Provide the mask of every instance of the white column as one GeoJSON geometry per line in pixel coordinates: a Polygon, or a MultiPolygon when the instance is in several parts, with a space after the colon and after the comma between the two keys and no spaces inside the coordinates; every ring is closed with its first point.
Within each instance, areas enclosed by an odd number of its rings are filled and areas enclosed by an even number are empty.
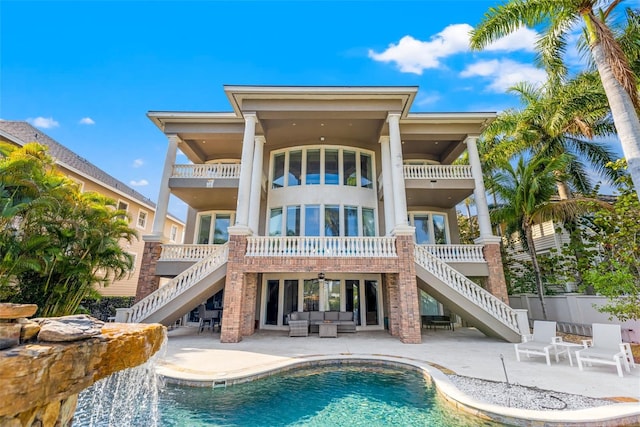
{"type": "Polygon", "coordinates": [[[498,237],[494,236],[492,231],[485,188],[483,178],[482,169],[476,142],[479,137],[473,136],[468,136],[465,141],[467,147],[468,155],[475,186],[474,191],[474,196],[477,213],[480,235],[476,242],[480,244],[486,243],[489,241],[495,242],[500,240],[498,237]]]}
{"type": "Polygon", "coordinates": [[[394,233],[402,232],[403,234],[410,229],[407,222],[407,212],[406,195],[402,152],[400,128],[399,125],[400,117],[400,113],[389,113],[387,119],[389,127],[390,151],[392,185],[394,197],[394,206],[395,224],[394,233]]]}
{"type": "Polygon", "coordinates": [[[256,136],[253,157],[253,166],[251,184],[249,212],[249,225],[254,235],[258,234],[260,212],[260,208],[263,165],[263,147],[266,141],[265,136],[256,136]]]}
{"type": "Polygon", "coordinates": [[[174,134],[167,135],[169,144],[167,150],[160,186],[159,194],[155,212],[152,233],[156,238],[163,238],[164,226],[168,210],[168,206],[170,194],[169,180],[172,174],[174,164],[176,159],[179,137],[174,134]]]}
{"type": "Polygon", "coordinates": [[[382,169],[384,206],[385,228],[385,235],[390,235],[392,230],[395,225],[394,206],[394,201],[390,154],[390,138],[387,136],[380,137],[381,151],[381,163],[382,169]]]}
{"type": "Polygon", "coordinates": [[[254,143],[255,137],[255,130],[257,119],[256,115],[252,113],[245,113],[245,125],[242,151],[241,166],[237,199],[236,218],[235,225],[244,228],[248,228],[249,209],[251,185],[251,177],[253,166],[254,143]]]}

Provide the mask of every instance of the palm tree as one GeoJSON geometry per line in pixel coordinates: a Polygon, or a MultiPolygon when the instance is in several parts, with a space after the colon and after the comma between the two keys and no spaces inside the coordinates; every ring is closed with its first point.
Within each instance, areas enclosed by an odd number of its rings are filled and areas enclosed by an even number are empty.
{"type": "Polygon", "coordinates": [[[612,180],[616,178],[615,173],[604,165],[615,160],[615,155],[607,146],[592,139],[596,137],[602,137],[614,134],[615,129],[609,117],[607,103],[599,83],[593,74],[583,74],[565,84],[555,81],[550,81],[540,88],[526,83],[521,83],[510,89],[519,95],[523,108],[519,110],[506,110],[487,129],[483,135],[487,143],[485,157],[495,162],[511,158],[517,153],[530,150],[539,155],[550,157],[556,157],[565,153],[570,155],[570,161],[565,171],[559,171],[558,190],[561,199],[569,198],[571,194],[569,183],[578,191],[585,194],[591,191],[592,186],[586,166],[592,166],[600,175],[605,175],[612,180]]]}
{"type": "Polygon", "coordinates": [[[567,44],[566,39],[568,34],[581,19],[585,23],[584,34],[608,100],[613,118],[639,199],[640,179],[640,121],[638,115],[640,108],[640,96],[638,92],[637,79],[621,47],[607,23],[609,17],[622,0],[512,0],[502,5],[490,8],[479,25],[471,33],[471,48],[481,49],[498,39],[515,31],[523,25],[531,26],[544,25],[545,29],[537,44],[540,60],[553,79],[563,79],[568,72],[560,57],[567,44]]]}
{"type": "Polygon", "coordinates": [[[515,233],[520,236],[532,260],[536,288],[542,308],[543,318],[547,319],[541,270],[539,265],[533,238],[533,226],[548,220],[565,221],[573,219],[579,214],[590,210],[594,203],[602,207],[603,203],[591,198],[576,198],[552,202],[551,198],[555,193],[558,176],[556,172],[567,167],[571,160],[569,156],[565,154],[554,158],[539,156],[527,159],[523,156],[520,156],[515,167],[509,162],[504,162],[494,176],[493,188],[499,196],[503,203],[491,211],[492,220],[497,223],[505,224],[507,235],[511,236],[515,233]]]}

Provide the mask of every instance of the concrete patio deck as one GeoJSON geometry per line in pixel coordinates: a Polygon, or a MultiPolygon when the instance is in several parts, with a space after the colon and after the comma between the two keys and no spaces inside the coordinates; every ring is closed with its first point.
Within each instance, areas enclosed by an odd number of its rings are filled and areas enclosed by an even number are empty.
{"type": "Polygon", "coordinates": [[[222,382],[255,375],[302,361],[324,359],[334,357],[383,357],[387,359],[439,366],[460,375],[496,381],[506,381],[500,355],[503,355],[509,382],[515,384],[537,387],[543,389],[600,398],[624,398],[640,400],[640,366],[633,369],[622,378],[618,377],[614,366],[594,365],[580,372],[574,359],[574,366],[570,366],[568,360],[561,355],[559,364],[552,359],[552,366],[547,366],[543,357],[533,357],[517,363],[513,344],[487,337],[473,328],[458,328],[454,331],[444,330],[422,330],[422,344],[404,344],[384,331],[349,334],[339,334],[338,338],[319,338],[316,333],[306,337],[288,337],[287,332],[259,330],[239,343],[222,345],[219,341],[219,333],[206,330],[199,334],[196,327],[180,327],[170,331],[166,352],[159,362],[158,372],[165,376],[189,381],[222,382]]]}

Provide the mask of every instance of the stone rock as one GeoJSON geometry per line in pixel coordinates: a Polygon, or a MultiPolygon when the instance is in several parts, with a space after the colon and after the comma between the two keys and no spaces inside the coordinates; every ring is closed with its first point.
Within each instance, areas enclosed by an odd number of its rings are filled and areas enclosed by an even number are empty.
{"type": "Polygon", "coordinates": [[[100,335],[104,322],[98,320],[86,315],[74,315],[55,318],[44,318],[34,319],[35,322],[39,323],[41,328],[38,334],[38,341],[64,342],[77,341],[100,335]]]}
{"type": "Polygon", "coordinates": [[[19,318],[16,322],[21,325],[20,341],[23,342],[27,341],[35,337],[39,332],[41,328],[39,324],[35,322],[25,318],[19,318]]]}
{"type": "Polygon", "coordinates": [[[4,303],[0,303],[0,319],[7,319],[11,320],[20,318],[25,317],[30,317],[34,315],[37,310],[37,305],[33,304],[20,304],[4,303]]]}
{"type": "Polygon", "coordinates": [[[19,344],[20,338],[21,329],[21,325],[16,323],[0,323],[0,349],[10,348],[19,344]]]}

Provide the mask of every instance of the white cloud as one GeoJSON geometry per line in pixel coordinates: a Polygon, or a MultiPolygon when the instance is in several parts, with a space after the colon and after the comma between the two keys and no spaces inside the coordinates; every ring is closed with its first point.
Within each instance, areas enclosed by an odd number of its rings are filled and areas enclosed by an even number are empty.
{"type": "Polygon", "coordinates": [[[144,164],[144,160],[142,159],[135,159],[133,162],[132,166],[135,168],[139,168],[140,167],[144,164]]]}
{"type": "Polygon", "coordinates": [[[422,107],[434,104],[442,98],[441,95],[435,92],[431,92],[429,93],[419,93],[415,102],[416,105],[422,107]]]}
{"type": "Polygon", "coordinates": [[[47,118],[43,117],[37,117],[35,118],[27,118],[27,122],[31,123],[34,126],[40,128],[47,129],[52,128],[59,127],[59,123],[51,117],[47,118]]]}
{"type": "Polygon", "coordinates": [[[395,62],[399,68],[401,72],[414,73],[420,75],[424,69],[437,68],[440,66],[440,60],[454,54],[467,51],[469,43],[469,31],[473,28],[467,24],[453,24],[446,27],[444,30],[432,37],[430,41],[420,41],[408,35],[404,37],[396,44],[390,44],[388,48],[382,53],[377,53],[369,49],[369,57],[377,61],[384,62],[395,62]]]}
{"type": "Polygon", "coordinates": [[[521,63],[509,59],[479,61],[469,66],[459,74],[462,77],[482,77],[488,79],[490,83],[487,88],[489,91],[498,92],[504,92],[509,88],[517,83],[524,81],[534,84],[540,84],[547,80],[547,76],[545,71],[529,64],[521,63]]]}
{"type": "Polygon", "coordinates": [[[508,52],[519,51],[521,50],[531,52],[535,51],[535,44],[539,36],[539,33],[526,27],[520,27],[518,30],[508,35],[497,40],[484,48],[485,51],[504,51],[508,52]]]}
{"type": "Polygon", "coordinates": [[[150,183],[145,179],[140,179],[142,180],[134,181],[136,180],[131,180],[129,184],[132,186],[136,187],[141,186],[146,186],[150,183]]]}
{"type": "Polygon", "coordinates": [[[95,121],[89,117],[83,117],[79,122],[79,124],[90,125],[94,125],[95,123],[95,121]]]}

